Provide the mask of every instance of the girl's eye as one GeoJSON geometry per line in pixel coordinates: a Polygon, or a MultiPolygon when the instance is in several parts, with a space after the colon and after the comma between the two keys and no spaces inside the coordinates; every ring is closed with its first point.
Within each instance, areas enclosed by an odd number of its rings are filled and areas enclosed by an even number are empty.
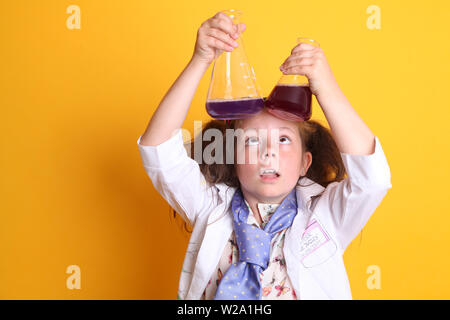
{"type": "Polygon", "coordinates": [[[253,145],[254,145],[255,142],[255,145],[258,140],[256,137],[249,137],[248,139],[247,137],[246,144],[253,145]]]}
{"type": "Polygon", "coordinates": [[[280,140],[281,141],[284,139],[285,142],[286,140],[289,141],[291,140],[287,137],[285,136],[281,137],[280,140]]]}
{"type": "MultiPolygon", "coordinates": [[[[246,139],[246,144],[251,145],[256,145],[258,142],[258,138],[254,137],[250,137],[246,139]]],[[[284,136],[280,138],[280,142],[283,144],[287,144],[291,142],[290,138],[284,136]]]]}

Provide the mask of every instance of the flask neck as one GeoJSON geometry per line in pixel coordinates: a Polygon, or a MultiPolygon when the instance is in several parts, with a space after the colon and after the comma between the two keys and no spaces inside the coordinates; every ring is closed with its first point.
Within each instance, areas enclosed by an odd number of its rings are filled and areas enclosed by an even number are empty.
{"type": "Polygon", "coordinates": [[[233,24],[237,24],[239,28],[239,22],[241,22],[241,18],[243,14],[242,11],[235,9],[226,9],[228,10],[223,10],[222,12],[228,15],[232,20],[233,24]]]}

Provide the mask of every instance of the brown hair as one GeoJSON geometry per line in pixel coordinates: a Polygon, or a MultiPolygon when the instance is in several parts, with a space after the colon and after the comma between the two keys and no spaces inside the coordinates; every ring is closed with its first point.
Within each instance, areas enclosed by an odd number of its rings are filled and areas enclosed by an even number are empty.
{"type": "MultiPolygon", "coordinates": [[[[312,162],[306,174],[299,178],[299,182],[305,176],[315,182],[324,187],[333,182],[338,182],[346,178],[347,174],[338,148],[330,130],[314,119],[297,123],[302,143],[302,148],[303,152],[311,152],[312,156],[312,162]]],[[[199,167],[207,182],[211,184],[223,183],[230,187],[240,187],[234,164],[207,164],[202,160],[199,167]]],[[[226,129],[234,129],[238,120],[230,120],[226,121],[213,119],[206,123],[202,128],[201,132],[191,141],[187,143],[190,151],[194,150],[194,143],[198,139],[202,139],[202,149],[203,151],[212,142],[203,140],[203,133],[209,129],[217,129],[222,133],[223,139],[223,153],[224,157],[226,153],[226,129]]],[[[176,217],[176,211],[171,208],[171,212],[174,218],[176,217]]],[[[188,225],[185,221],[184,226],[187,232],[192,232],[188,229],[188,225]]],[[[193,152],[189,155],[193,158],[193,152]]]]}

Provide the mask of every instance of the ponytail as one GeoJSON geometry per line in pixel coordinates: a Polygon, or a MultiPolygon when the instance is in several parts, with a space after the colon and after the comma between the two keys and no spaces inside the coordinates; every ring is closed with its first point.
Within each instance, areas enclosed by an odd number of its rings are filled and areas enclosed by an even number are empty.
{"type": "Polygon", "coordinates": [[[333,182],[340,181],[346,177],[346,171],[338,148],[330,130],[315,120],[310,120],[303,122],[299,122],[298,126],[303,146],[302,144],[304,152],[309,151],[312,155],[312,162],[305,176],[324,187],[333,182]]]}

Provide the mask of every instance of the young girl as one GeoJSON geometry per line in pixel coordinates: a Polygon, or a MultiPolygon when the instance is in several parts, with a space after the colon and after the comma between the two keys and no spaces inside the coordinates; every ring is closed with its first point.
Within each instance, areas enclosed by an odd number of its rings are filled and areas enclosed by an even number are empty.
{"type": "MultiPolygon", "coordinates": [[[[231,51],[237,46],[234,41],[239,36],[237,27],[226,14],[220,12],[201,25],[191,60],[160,103],[143,135],[137,141],[144,167],[154,186],[175,211],[193,228],[180,277],[178,299],[352,299],[343,259],[345,249],[361,230],[391,187],[389,167],[379,141],[357,114],[337,85],[322,49],[303,43],[296,46],[280,68],[286,74],[302,74],[308,78],[311,90],[316,97],[328,121],[331,131],[315,121],[294,122],[275,117],[265,109],[251,118],[228,121],[210,120],[202,130],[217,129],[223,134],[224,154],[230,152],[226,147],[226,129],[242,129],[245,143],[236,145],[233,152],[244,155],[245,162],[200,164],[188,155],[183,143],[181,129],[196,89],[203,75],[220,50],[231,51]],[[250,164],[249,158],[258,160],[250,164]]],[[[203,141],[203,150],[211,143],[203,141]]],[[[238,30],[246,30],[243,23],[238,30]]]]}

